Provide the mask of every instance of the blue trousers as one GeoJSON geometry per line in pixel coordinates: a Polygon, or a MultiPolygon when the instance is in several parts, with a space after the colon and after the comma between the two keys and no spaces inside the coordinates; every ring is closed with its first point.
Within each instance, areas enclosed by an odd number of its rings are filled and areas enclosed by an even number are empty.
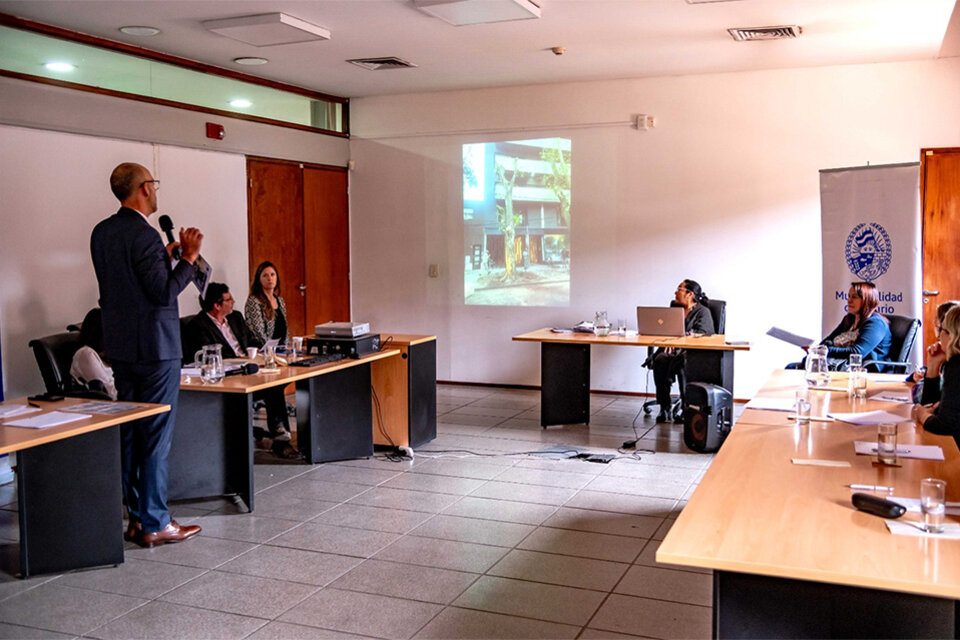
{"type": "Polygon", "coordinates": [[[127,423],[121,426],[121,439],[122,487],[131,521],[140,521],[144,532],[160,531],[170,523],[170,515],[167,507],[168,457],[171,447],[177,403],[179,395],[180,360],[170,360],[148,363],[112,363],[119,400],[168,404],[172,407],[170,412],[127,423]]]}

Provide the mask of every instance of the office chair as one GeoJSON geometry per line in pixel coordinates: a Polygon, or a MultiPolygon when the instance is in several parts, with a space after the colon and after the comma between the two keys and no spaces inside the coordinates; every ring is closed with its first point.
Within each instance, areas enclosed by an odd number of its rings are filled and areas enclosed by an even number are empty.
{"type": "Polygon", "coordinates": [[[910,355],[917,337],[921,323],[919,319],[891,314],[881,314],[888,320],[891,333],[890,360],[869,360],[862,362],[865,367],[873,365],[871,370],[905,374],[909,371],[912,364],[909,360],[910,355]]]}
{"type": "Polygon", "coordinates": [[[28,346],[33,350],[47,393],[57,395],[105,400],[111,400],[101,384],[85,386],[75,381],[69,373],[74,354],[83,344],[78,330],[73,332],[60,333],[31,340],[28,346]]]}
{"type": "MultiPolygon", "coordinates": [[[[725,334],[726,304],[724,300],[708,299],[706,305],[710,312],[713,320],[716,334],[725,334]]],[[[677,376],[679,388],[679,395],[671,397],[671,406],[669,411],[675,421],[681,419],[684,396],[684,391],[686,384],[685,372],[681,369],[677,376]]],[[[646,415],[651,414],[653,406],[658,405],[655,399],[644,402],[642,408],[646,415]]],[[[652,356],[655,350],[648,346],[648,357],[643,366],[652,367],[652,356]]],[[[672,301],[670,306],[678,306],[677,301],[672,301]]]]}

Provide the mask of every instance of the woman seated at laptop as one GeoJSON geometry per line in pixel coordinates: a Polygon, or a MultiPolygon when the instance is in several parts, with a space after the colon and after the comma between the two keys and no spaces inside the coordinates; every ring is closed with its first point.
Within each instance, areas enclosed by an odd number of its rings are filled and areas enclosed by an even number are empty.
{"type": "Polygon", "coordinates": [[[955,306],[946,313],[940,327],[939,336],[940,350],[935,354],[929,356],[927,363],[927,376],[924,381],[923,392],[920,404],[914,405],[911,416],[925,430],[936,434],[953,436],[960,447],[960,356],[960,307],[955,306]],[[933,371],[937,372],[938,376],[930,376],[933,371]]]}
{"type": "MultiPolygon", "coordinates": [[[[892,337],[887,320],[878,312],[879,298],[875,285],[868,282],[853,282],[848,293],[847,313],[838,325],[820,344],[828,347],[827,356],[830,370],[846,369],[850,354],[860,354],[864,362],[872,360],[888,360],[892,337]]],[[[885,367],[874,365],[869,369],[882,372],[885,367]]],[[[787,368],[802,368],[804,363],[795,363],[787,368]]]]}
{"type": "MultiPolygon", "coordinates": [[[[670,391],[674,379],[684,366],[684,356],[681,349],[667,348],[657,350],[651,357],[651,367],[653,371],[657,402],[660,408],[656,421],[660,423],[669,421],[671,404],[670,391]]],[[[696,281],[686,279],[677,287],[674,301],[684,308],[684,328],[686,333],[708,335],[715,333],[715,329],[712,315],[706,304],[708,298],[696,281]]]]}

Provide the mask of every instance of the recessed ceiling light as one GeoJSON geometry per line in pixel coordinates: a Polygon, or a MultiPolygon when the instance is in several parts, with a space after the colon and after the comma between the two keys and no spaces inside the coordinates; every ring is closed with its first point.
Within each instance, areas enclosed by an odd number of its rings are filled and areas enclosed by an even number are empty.
{"type": "Polygon", "coordinates": [[[44,66],[47,70],[57,72],[68,72],[72,71],[76,68],[73,64],[66,62],[53,61],[44,64],[44,66]]]}
{"type": "Polygon", "coordinates": [[[237,108],[249,108],[252,104],[250,100],[239,98],[235,99],[229,101],[230,106],[237,108]]]}
{"type": "Polygon", "coordinates": [[[260,57],[239,57],[232,60],[237,64],[251,66],[262,65],[268,63],[268,59],[260,57]]]}
{"type": "Polygon", "coordinates": [[[148,26],[126,26],[119,28],[119,31],[127,35],[146,37],[156,35],[160,33],[160,29],[148,26]]]}

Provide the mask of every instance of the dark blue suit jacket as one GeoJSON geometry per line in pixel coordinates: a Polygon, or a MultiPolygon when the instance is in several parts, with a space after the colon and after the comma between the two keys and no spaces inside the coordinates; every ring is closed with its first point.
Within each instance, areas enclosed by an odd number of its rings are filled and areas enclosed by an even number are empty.
{"type": "Polygon", "coordinates": [[[97,224],[91,235],[91,254],[99,286],[100,304],[103,318],[104,350],[108,360],[129,363],[146,363],[167,360],[180,360],[182,355],[177,295],[191,282],[195,274],[195,267],[182,259],[173,269],[160,234],[136,211],[122,206],[117,213],[97,224]]]}

